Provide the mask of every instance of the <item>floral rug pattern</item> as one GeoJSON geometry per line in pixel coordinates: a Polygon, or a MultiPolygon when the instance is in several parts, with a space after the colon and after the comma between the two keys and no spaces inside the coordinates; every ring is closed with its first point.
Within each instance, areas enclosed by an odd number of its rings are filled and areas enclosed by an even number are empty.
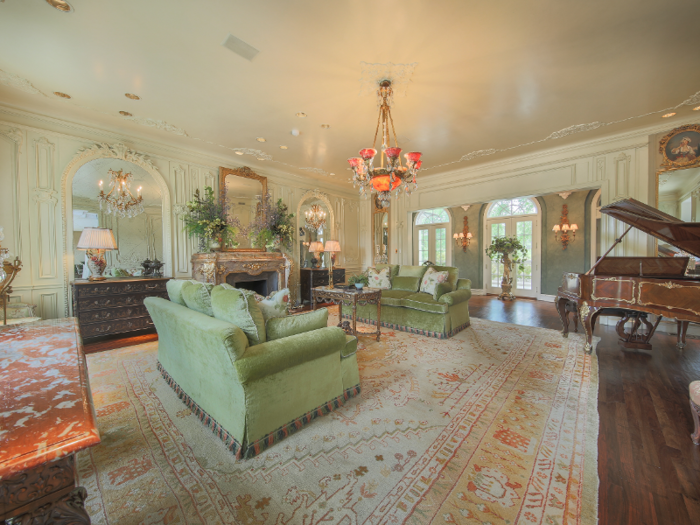
{"type": "MultiPolygon", "coordinates": [[[[381,342],[361,336],[358,352],[362,391],[360,396],[250,460],[237,460],[170,389],[157,370],[157,342],[87,356],[88,366],[102,444],[79,454],[79,481],[88,491],[87,509],[94,524],[244,524],[248,525],[387,524],[588,524],[597,522],[597,495],[598,373],[596,357],[583,353],[583,338],[576,333],[564,340],[557,331],[473,319],[471,327],[444,341],[383,328],[381,342]]],[[[336,308],[328,323],[337,324],[336,308]]]]}

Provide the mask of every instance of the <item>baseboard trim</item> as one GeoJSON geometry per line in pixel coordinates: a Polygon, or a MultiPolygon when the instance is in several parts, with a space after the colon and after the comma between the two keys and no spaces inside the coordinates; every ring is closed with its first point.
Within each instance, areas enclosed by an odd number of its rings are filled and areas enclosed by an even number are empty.
{"type": "Polygon", "coordinates": [[[537,296],[537,300],[549,302],[555,302],[557,296],[553,295],[545,294],[538,294],[537,296]]]}
{"type": "Polygon", "coordinates": [[[487,293],[485,289],[476,289],[472,288],[471,291],[473,296],[483,296],[487,295],[487,293]]]}

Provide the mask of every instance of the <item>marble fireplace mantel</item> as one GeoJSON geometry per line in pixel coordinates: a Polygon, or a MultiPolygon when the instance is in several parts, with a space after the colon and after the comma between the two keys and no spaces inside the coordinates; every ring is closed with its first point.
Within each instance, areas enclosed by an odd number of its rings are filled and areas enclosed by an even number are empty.
{"type": "Polygon", "coordinates": [[[276,252],[240,252],[227,252],[197,253],[192,256],[192,275],[193,279],[212,284],[219,284],[226,283],[229,275],[244,273],[253,276],[257,276],[267,272],[277,272],[278,289],[287,288],[292,265],[292,261],[284,253],[276,252]]]}

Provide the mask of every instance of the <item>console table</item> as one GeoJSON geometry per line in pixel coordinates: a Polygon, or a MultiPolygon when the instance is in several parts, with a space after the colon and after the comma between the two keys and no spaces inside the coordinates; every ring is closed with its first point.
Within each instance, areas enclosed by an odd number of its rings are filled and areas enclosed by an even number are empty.
{"type": "Polygon", "coordinates": [[[349,288],[330,288],[326,286],[312,288],[313,309],[316,310],[318,303],[330,302],[339,305],[339,322],[337,326],[342,328],[347,333],[354,336],[363,335],[375,335],[378,342],[381,334],[381,302],[382,290],[377,288],[364,288],[361,290],[349,288]],[[362,305],[373,304],[377,305],[377,327],[376,331],[369,332],[357,330],[357,319],[356,310],[358,304],[362,305]],[[348,321],[342,322],[342,306],[352,306],[352,327],[350,327],[348,321]]]}
{"type": "Polygon", "coordinates": [[[3,434],[0,449],[0,523],[14,517],[13,523],[90,524],[90,519],[83,506],[88,492],[82,487],[76,487],[76,471],[75,456],[77,452],[100,443],[83,350],[75,317],[41,321],[34,323],[0,327],[0,346],[4,361],[0,371],[0,382],[3,386],[3,402],[0,406],[3,434]]]}
{"type": "Polygon", "coordinates": [[[168,298],[166,284],[170,278],[165,277],[161,278],[147,277],[145,278],[114,278],[100,281],[77,280],[72,283],[73,307],[73,315],[78,318],[80,331],[84,341],[108,335],[125,334],[156,330],[143,302],[146,297],[152,296],[168,298]]]}

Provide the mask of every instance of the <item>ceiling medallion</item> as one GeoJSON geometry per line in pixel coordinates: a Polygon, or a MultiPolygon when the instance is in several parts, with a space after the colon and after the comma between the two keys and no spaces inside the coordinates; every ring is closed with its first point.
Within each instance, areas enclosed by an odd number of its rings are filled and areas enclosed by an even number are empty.
{"type": "Polygon", "coordinates": [[[305,212],[306,224],[307,229],[318,232],[326,223],[326,213],[320,205],[314,204],[305,212]]]}
{"type": "Polygon", "coordinates": [[[132,180],[132,173],[123,173],[123,170],[116,171],[109,169],[110,181],[110,190],[106,195],[103,190],[103,181],[99,181],[100,193],[98,197],[101,211],[106,206],[106,214],[113,214],[120,218],[132,218],[142,213],[144,209],[142,204],[143,198],[141,195],[142,186],[137,189],[137,197],[134,197],[130,191],[130,187],[132,180]]]}
{"type": "Polygon", "coordinates": [[[141,98],[140,96],[133,94],[129,93],[125,93],[125,97],[126,97],[132,100],[140,100],[141,98]]]}
{"type": "Polygon", "coordinates": [[[62,12],[67,13],[73,11],[72,6],[67,2],[63,0],[45,0],[49,5],[62,12]]]}
{"type": "Polygon", "coordinates": [[[130,113],[125,111],[119,111],[119,114],[123,116],[129,116],[127,117],[134,116],[130,113]]]}
{"type": "Polygon", "coordinates": [[[380,102],[379,116],[372,149],[368,148],[360,150],[359,157],[349,158],[348,161],[354,173],[352,180],[354,187],[360,186],[360,195],[367,198],[369,193],[377,193],[377,198],[383,207],[388,207],[390,203],[391,191],[396,190],[397,197],[403,186],[406,196],[417,189],[416,175],[422,164],[420,152],[410,152],[405,154],[406,166],[402,166],[400,155],[402,150],[398,146],[397,140],[389,103],[393,94],[390,80],[386,79],[379,82],[379,88],[377,92],[380,102]],[[382,131],[382,140],[379,167],[374,167],[373,162],[377,152],[375,146],[380,127],[382,131]],[[393,135],[394,147],[391,146],[390,128],[393,135]]]}
{"type": "Polygon", "coordinates": [[[53,94],[59,97],[66,99],[70,99],[73,98],[69,95],[68,94],[56,91],[57,92],[53,92],[53,94]]]}

